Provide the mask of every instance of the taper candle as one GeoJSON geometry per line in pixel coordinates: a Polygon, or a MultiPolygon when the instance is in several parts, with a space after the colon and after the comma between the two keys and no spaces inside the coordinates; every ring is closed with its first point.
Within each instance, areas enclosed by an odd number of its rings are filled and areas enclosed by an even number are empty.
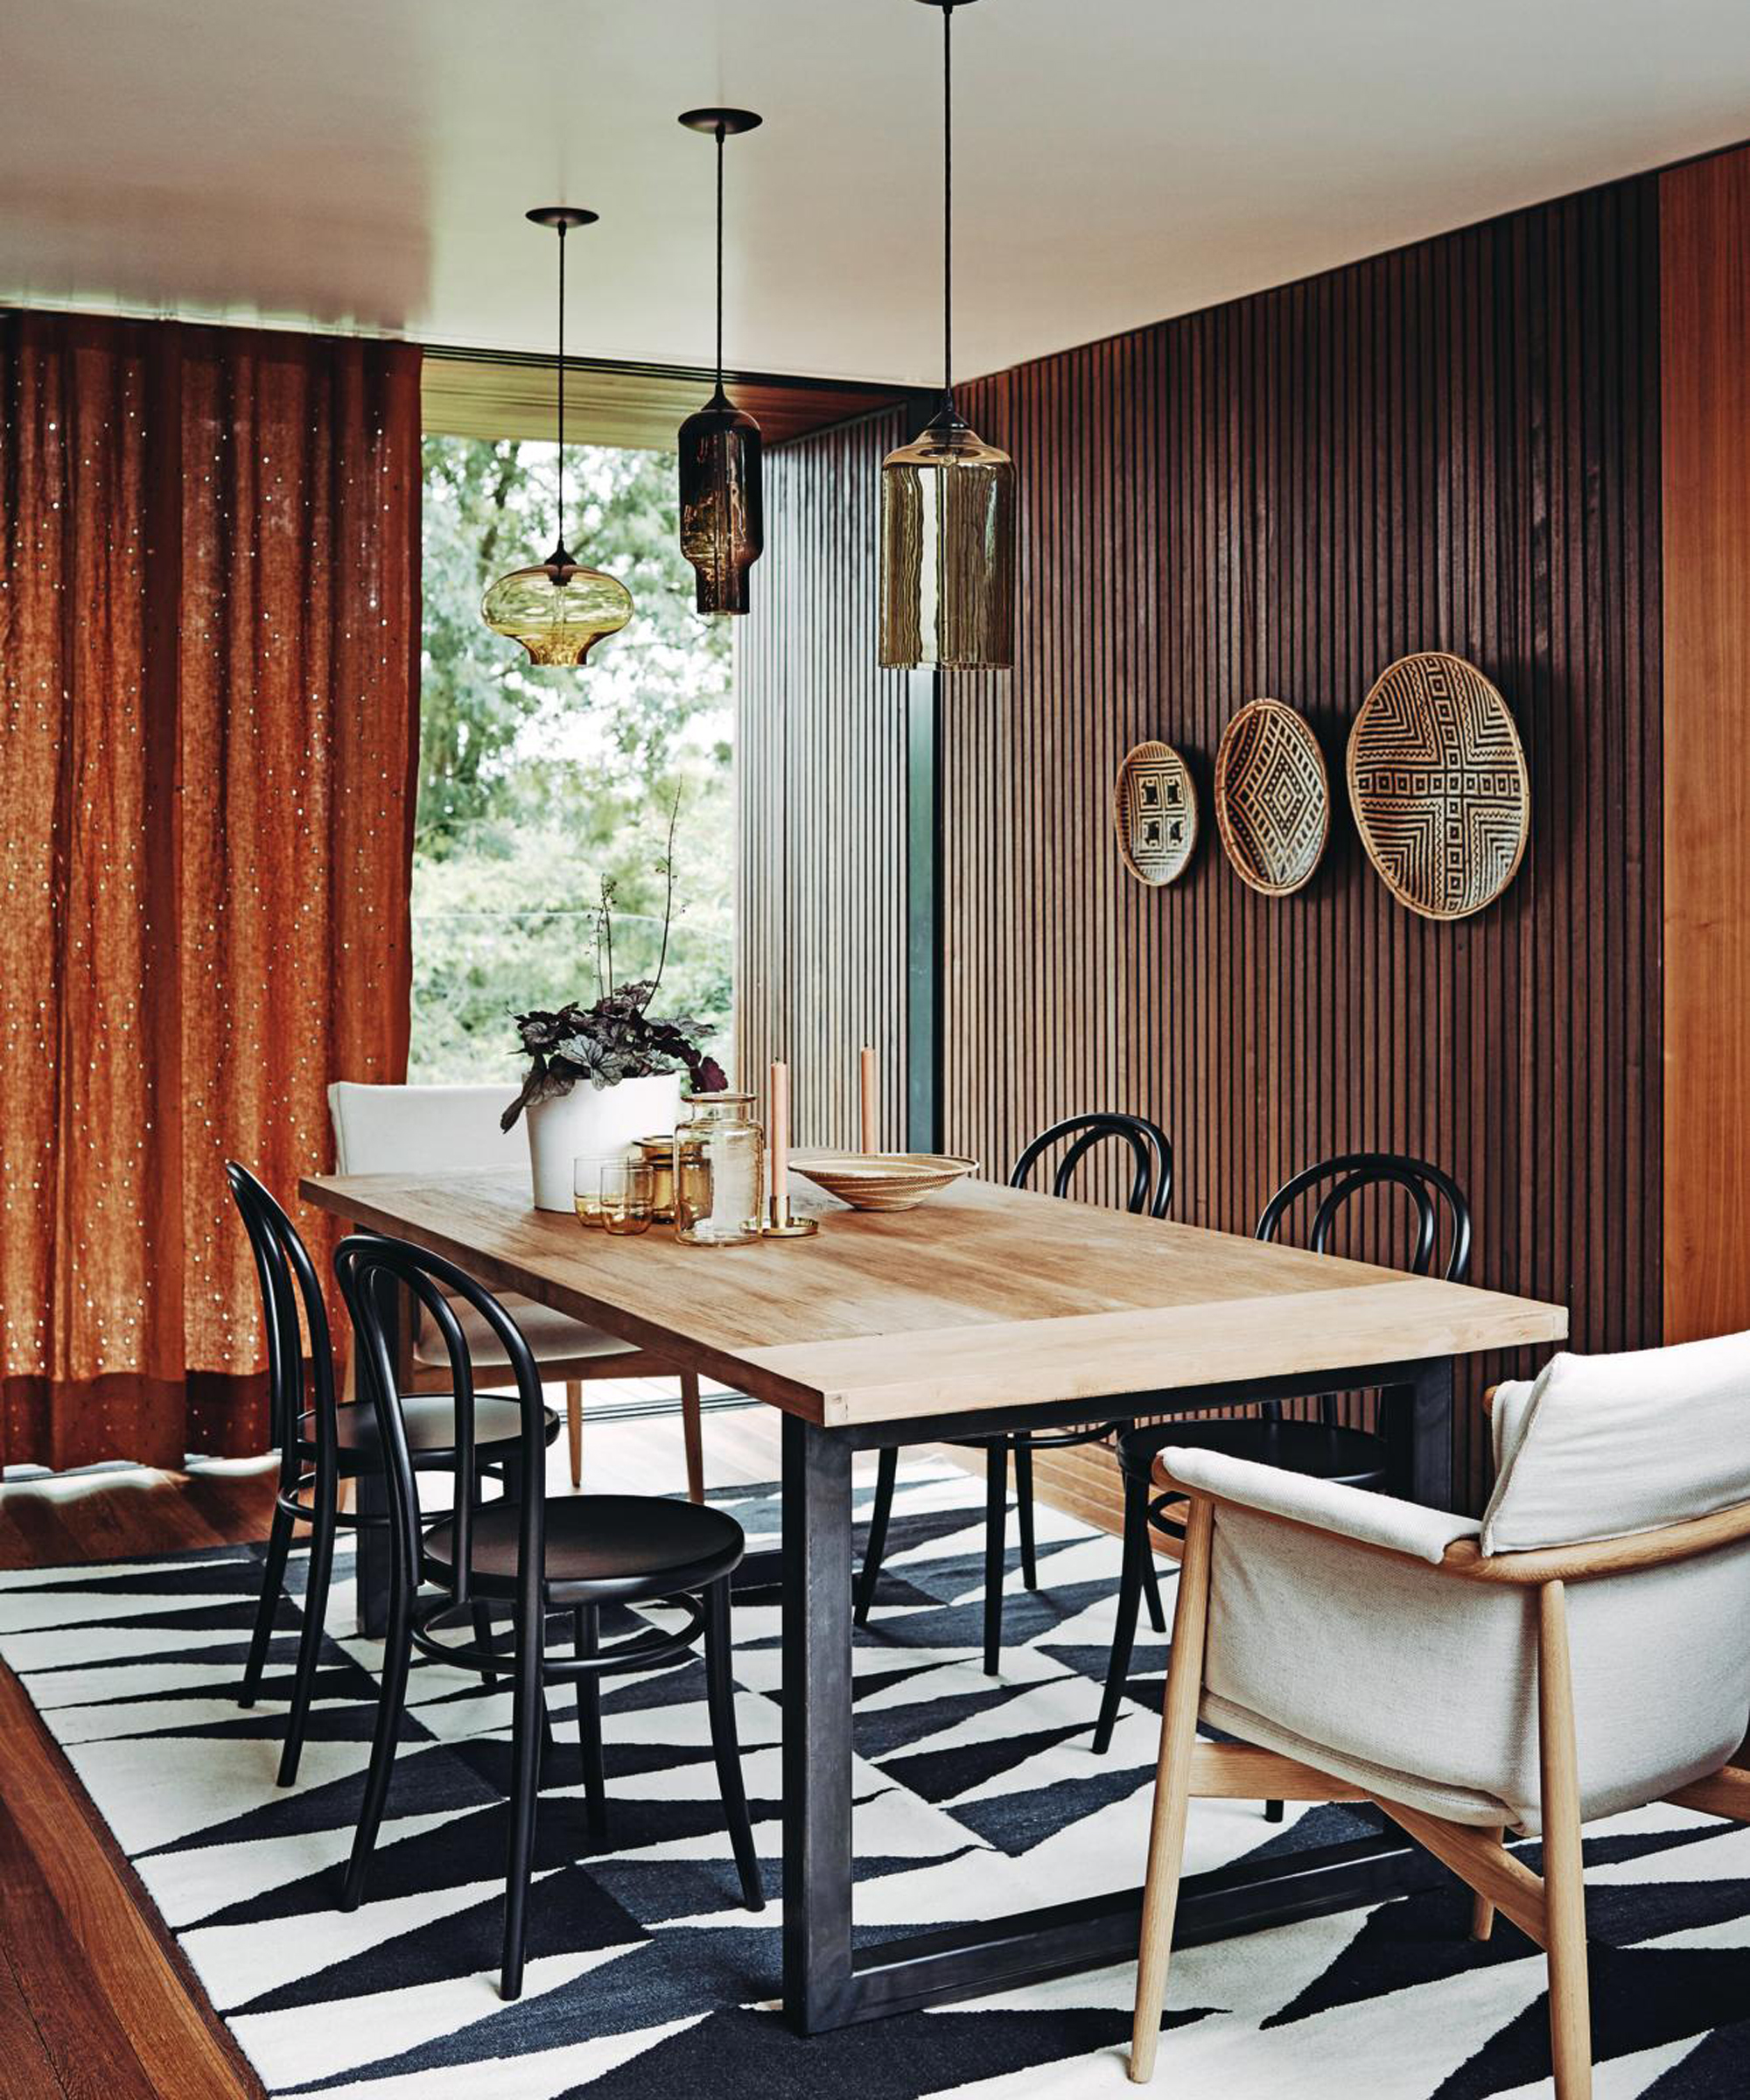
{"type": "Polygon", "coordinates": [[[789,1074],[787,1063],[775,1061],[771,1065],[769,1079],[771,1133],[770,1137],[771,1186],[774,1199],[782,1200],[788,1189],[790,1127],[789,1074]]]}
{"type": "Polygon", "coordinates": [[[860,1052],[860,1110],[861,1150],[866,1153],[877,1151],[876,1072],[875,1052],[872,1046],[864,1046],[860,1052]]]}

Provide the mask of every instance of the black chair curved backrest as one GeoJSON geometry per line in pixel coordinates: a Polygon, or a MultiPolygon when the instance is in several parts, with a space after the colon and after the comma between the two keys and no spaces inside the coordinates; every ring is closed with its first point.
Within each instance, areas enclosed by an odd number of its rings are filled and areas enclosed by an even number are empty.
{"type": "MultiPolygon", "coordinates": [[[[395,1369],[398,1289],[406,1289],[428,1316],[448,1353],[455,1431],[452,1448],[453,1552],[440,1581],[458,1604],[468,1601],[478,1490],[474,1382],[470,1350],[453,1307],[456,1300],[475,1311],[506,1352],[521,1410],[519,1571],[518,1601],[532,1614],[539,1610],[545,1550],[545,1452],[547,1419],[538,1369],[521,1330],[498,1301],[466,1272],[435,1253],[388,1236],[354,1233],[335,1250],[335,1269],[352,1320],[359,1353],[360,1375],[375,1412],[388,1488],[393,1592],[407,1600],[432,1572],[424,1565],[422,1522],[417,1486],[395,1369]]],[[[494,1368],[494,1384],[502,1384],[502,1374],[494,1368]]]]}
{"type": "Polygon", "coordinates": [[[1448,1250],[1440,1273],[1447,1281],[1462,1282],[1468,1271],[1473,1228],[1466,1199],[1454,1180],[1440,1168],[1405,1155],[1366,1152],[1338,1155],[1302,1170],[1275,1192],[1260,1216],[1255,1236],[1263,1241],[1277,1240],[1284,1216],[1304,1196],[1320,1190],[1307,1245],[1315,1253],[1327,1252],[1334,1225],[1347,1204],[1370,1190],[1396,1187],[1408,1194],[1417,1216],[1416,1239],[1410,1260],[1404,1265],[1417,1275],[1433,1274],[1444,1231],[1448,1250]]]}
{"type": "Polygon", "coordinates": [[[270,1438],[280,1453],[282,1489],[294,1487],[305,1460],[315,1457],[318,1480],[334,1478],[338,1464],[332,1334],[323,1293],[316,1269],[290,1218],[259,1180],[236,1161],[226,1161],[223,1171],[250,1241],[262,1294],[268,1357],[270,1438]],[[298,1319],[300,1302],[309,1343],[307,1386],[304,1339],[298,1319]]]}
{"type": "Polygon", "coordinates": [[[1097,1111],[1062,1119],[1032,1138],[1021,1153],[1010,1177],[1010,1186],[1026,1187],[1034,1166],[1051,1148],[1062,1143],[1067,1147],[1053,1174],[1052,1194],[1066,1198],[1075,1168],[1093,1148],[1110,1140],[1128,1146],[1134,1169],[1125,1208],[1133,1214],[1165,1217],[1171,1201],[1173,1172],[1172,1146],[1165,1132],[1147,1118],[1115,1111],[1097,1111]]]}

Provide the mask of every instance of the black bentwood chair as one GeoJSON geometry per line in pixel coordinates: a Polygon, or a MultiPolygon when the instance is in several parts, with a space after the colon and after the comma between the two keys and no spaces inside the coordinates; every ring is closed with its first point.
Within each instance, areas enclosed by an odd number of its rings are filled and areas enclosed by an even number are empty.
{"type": "MultiPolygon", "coordinates": [[[[1165,1631],[1148,1536],[1151,1526],[1181,1539],[1184,1527],[1166,1515],[1169,1507],[1186,1499],[1176,1491],[1155,1493],[1152,1468],[1166,1446],[1217,1452],[1361,1488],[1379,1489],[1387,1482],[1387,1451],[1384,1438],[1340,1425],[1336,1395],[1325,1395],[1317,1423],[1284,1419],[1280,1402],[1264,1403],[1256,1415],[1239,1419],[1154,1423],[1124,1427],[1116,1441],[1124,1491],[1124,1560],[1114,1639],[1093,1748],[1099,1754],[1109,1747],[1129,1676],[1138,1605],[1146,1583],[1153,1628],[1165,1631]]],[[[1304,1197],[1320,1191],[1307,1243],[1312,1252],[1326,1253],[1333,1228],[1348,1203],[1373,1194],[1403,1190],[1412,1206],[1417,1232],[1408,1269],[1417,1275],[1432,1274],[1443,1236],[1448,1250],[1441,1273],[1447,1281],[1463,1282],[1471,1256],[1472,1228],[1467,1200],[1455,1182],[1438,1167],[1406,1156],[1369,1152],[1334,1156],[1296,1174],[1272,1196],[1261,1214],[1255,1237],[1276,1242],[1285,1214],[1304,1197]]],[[[1271,1819],[1280,1818],[1281,1803],[1270,1803],[1271,1819]]]]}
{"type": "MultiPolygon", "coordinates": [[[[237,1162],[227,1161],[224,1172],[249,1237],[260,1286],[267,1343],[270,1438],[281,1459],[263,1578],[239,1704],[248,1709],[259,1694],[296,1523],[310,1525],[311,1544],[302,1630],[278,1777],[281,1786],[294,1784],[304,1745],[320,1649],[337,1530],[384,1527],[387,1516],[336,1509],[338,1483],[384,1472],[376,1416],[368,1405],[337,1405],[332,1339],[324,1298],[310,1256],[289,1216],[259,1180],[237,1162]],[[298,1309],[300,1299],[308,1338],[308,1389],[298,1309]]],[[[423,1467],[450,1466],[456,1446],[455,1415],[449,1395],[433,1395],[407,1401],[407,1436],[415,1465],[423,1467]]],[[[474,1425],[473,1460],[477,1477],[500,1477],[520,1448],[524,1418],[515,1402],[482,1401],[474,1425]]],[[[542,1435],[548,1443],[557,1435],[558,1418],[550,1411],[542,1435]]]]}
{"type": "MultiPolygon", "coordinates": [[[[986,1674],[998,1675],[1000,1664],[1009,1458],[1013,1455],[1023,1579],[1029,1591],[1038,1588],[1032,1463],[1034,1450],[1089,1444],[1113,1436],[1117,1424],[1108,1422],[1061,1432],[1016,1432],[955,1440],[961,1448],[983,1449],[986,1455],[986,1522],[984,1667],[986,1674]]],[[[1095,1147],[1110,1141],[1129,1147],[1132,1173],[1125,1207],[1131,1214],[1166,1217],[1173,1186],[1172,1147],[1165,1133],[1148,1118],[1104,1110],[1063,1119],[1033,1138],[1020,1155],[1008,1180],[1012,1187],[1026,1187],[1035,1165],[1056,1144],[1067,1146],[1053,1176],[1052,1194],[1067,1199],[1076,1167],[1095,1147]]],[[[878,1587],[897,1476],[898,1448],[881,1448],[864,1558],[856,1586],[855,1623],[866,1624],[878,1587]]]]}
{"type": "Polygon", "coordinates": [[[381,1697],[363,1804],[341,1899],[346,1911],[359,1906],[388,1796],[413,1650],[492,1679],[507,1657],[479,1637],[477,1611],[483,1605],[512,1614],[513,1755],[500,1995],[520,1996],[542,1750],[551,1746],[544,1696],[549,1683],[576,1683],[581,1757],[591,1839],[600,1844],[606,1830],[599,1690],[602,1676],[691,1661],[695,1639],[704,1632],[707,1704],[718,1776],[745,1906],[758,1912],[764,1903],[740,1768],[732,1674],[730,1578],[746,1550],[741,1526],[715,1508],[661,1497],[592,1494],[546,1502],[541,1379],[528,1344],[505,1308],[451,1262],[397,1240],[356,1235],[343,1241],[334,1257],[387,1459],[392,1550],[390,1596],[381,1697]],[[457,1425],[453,1512],[429,1523],[423,1521],[407,1424],[413,1404],[396,1392],[391,1348],[396,1285],[413,1293],[449,1353],[457,1425]],[[479,1507],[463,1488],[473,1476],[477,1400],[467,1341],[458,1315],[465,1308],[477,1313],[511,1365],[524,1430],[508,1499],[479,1507]],[[650,1624],[605,1648],[598,1640],[601,1606],[659,1605],[681,1610],[686,1624],[673,1632],[650,1624]],[[573,1654],[556,1656],[547,1650],[549,1614],[562,1613],[570,1626],[573,1654]],[[473,1639],[441,1640],[473,1620],[473,1639]]]}

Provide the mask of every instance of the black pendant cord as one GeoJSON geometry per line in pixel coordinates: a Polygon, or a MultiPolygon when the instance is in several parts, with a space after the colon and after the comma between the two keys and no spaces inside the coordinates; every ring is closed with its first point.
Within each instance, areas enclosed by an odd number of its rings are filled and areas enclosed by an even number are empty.
{"type": "Polygon", "coordinates": [[[944,361],[943,410],[951,416],[954,411],[952,349],[952,108],[951,19],[954,0],[948,0],[942,10],[944,38],[943,55],[944,93],[943,162],[944,220],[943,266],[944,289],[944,361]]]}
{"type": "Polygon", "coordinates": [[[717,148],[716,197],[716,395],[722,396],[724,369],[724,152],[726,133],[724,125],[719,122],[715,131],[717,148]]]}
{"type": "Polygon", "coordinates": [[[565,292],[565,241],[567,228],[562,222],[557,228],[559,242],[558,298],[558,350],[556,385],[557,476],[558,510],[556,543],[560,549],[564,547],[564,514],[565,501],[564,461],[564,458],[565,373],[564,354],[565,292]]]}

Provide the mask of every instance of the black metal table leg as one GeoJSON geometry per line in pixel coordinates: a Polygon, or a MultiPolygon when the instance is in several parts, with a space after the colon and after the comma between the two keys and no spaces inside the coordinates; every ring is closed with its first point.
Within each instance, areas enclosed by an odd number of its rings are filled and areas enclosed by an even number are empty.
{"type": "Polygon", "coordinates": [[[1387,1443],[1388,1493],[1443,1512],[1453,1508],[1454,1487],[1452,1461],[1453,1368],[1450,1357],[1418,1364],[1413,1382],[1388,1388],[1381,1396],[1381,1426],[1387,1443]]]}
{"type": "MultiPolygon", "coordinates": [[[[928,1443],[952,1432],[953,1421],[935,1418],[836,1432],[788,1417],[783,1424],[784,1864],[783,1991],[787,2017],[808,2034],[1105,1965],[1134,1953],[1140,1919],[1140,1888],[1113,1892],[1017,1914],[882,1940],[852,1952],[850,1465],[853,1443],[928,1443]]],[[[1389,1824],[1376,1833],[1192,1876],[1182,1887],[1174,1938],[1181,1946],[1355,1906],[1436,1884],[1444,1870],[1389,1824]]],[[[1432,1508],[1452,1507],[1452,1363],[1444,1359],[1328,1373],[1333,1390],[1354,1390],[1387,1372],[1383,1408],[1393,1490],[1432,1508]]],[[[1136,1414],[1222,1404],[1232,1396],[1217,1389],[1136,1396],[1136,1414]]],[[[1070,1419],[1076,1403],[992,1415],[992,1430],[1070,1419]]],[[[1271,1384],[1292,1395],[1298,1382],[1284,1378],[1271,1384]]]]}
{"type": "Polygon", "coordinates": [[[803,2034],[836,2026],[858,2016],[851,2006],[852,1765],[850,1444],[799,1418],[786,1416],[783,1426],[783,1994],[787,2017],[803,2034]]]}

